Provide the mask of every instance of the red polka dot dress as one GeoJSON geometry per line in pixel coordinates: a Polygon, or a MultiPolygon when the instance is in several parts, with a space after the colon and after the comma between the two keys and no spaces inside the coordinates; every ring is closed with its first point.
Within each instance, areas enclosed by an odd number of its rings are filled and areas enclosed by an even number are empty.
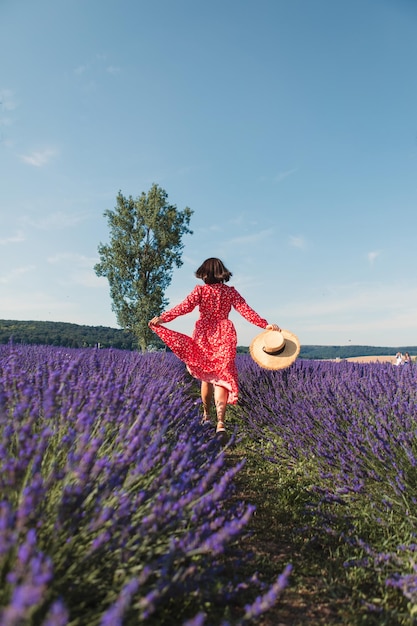
{"type": "Polygon", "coordinates": [[[200,316],[196,323],[192,337],[162,326],[152,326],[152,329],[162,340],[186,365],[192,376],[201,380],[225,387],[228,391],[228,404],[236,404],[238,396],[238,380],[235,360],[236,356],[237,338],[234,324],[227,318],[233,306],[245,319],[257,326],[265,328],[268,322],[257,314],[247,303],[234,287],[228,286],[222,283],[199,285],[179,304],[161,315],[159,320],[163,323],[169,322],[177,317],[191,312],[195,307],[199,307],[200,316]]]}

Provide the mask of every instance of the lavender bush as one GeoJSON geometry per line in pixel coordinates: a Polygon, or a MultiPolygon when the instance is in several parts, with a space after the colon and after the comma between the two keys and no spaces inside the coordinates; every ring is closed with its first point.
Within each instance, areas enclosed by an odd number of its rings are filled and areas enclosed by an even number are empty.
{"type": "Polygon", "coordinates": [[[239,361],[241,384],[241,409],[250,439],[256,443],[263,457],[283,468],[301,472],[310,479],[311,491],[311,524],[316,532],[331,533],[345,543],[346,564],[373,582],[369,587],[373,599],[368,608],[382,607],[386,603],[397,603],[399,615],[403,604],[389,589],[399,589],[407,600],[408,614],[412,619],[417,613],[417,517],[416,513],[417,479],[417,367],[396,368],[389,364],[361,364],[345,362],[318,362],[298,361],[287,370],[274,372],[260,370],[248,356],[240,356],[239,361]],[[379,592],[374,582],[380,581],[379,592]],[[380,594],[377,603],[375,593],[380,594]]]}
{"type": "Polygon", "coordinates": [[[243,533],[254,507],[231,498],[234,478],[242,465],[230,466],[217,442],[199,426],[199,408],[192,399],[189,379],[181,363],[170,354],[158,353],[142,355],[123,351],[20,346],[0,346],[0,625],[5,626],[111,625],[140,623],[157,624],[184,623],[190,626],[206,623],[225,623],[231,605],[241,606],[232,623],[248,624],[273,605],[287,583],[290,567],[285,570],[270,588],[256,587],[254,582],[224,578],[222,556],[237,537],[243,533]]]}

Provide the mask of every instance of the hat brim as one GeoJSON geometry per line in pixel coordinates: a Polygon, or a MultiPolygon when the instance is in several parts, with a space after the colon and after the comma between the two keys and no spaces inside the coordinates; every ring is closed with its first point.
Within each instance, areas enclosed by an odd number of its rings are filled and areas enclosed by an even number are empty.
{"type": "Polygon", "coordinates": [[[301,347],[297,336],[287,330],[280,330],[285,339],[285,345],[282,351],[276,354],[268,354],[263,350],[265,334],[275,331],[265,330],[253,339],[249,347],[249,351],[252,358],[259,366],[265,369],[274,370],[284,369],[290,366],[295,361],[299,354],[301,347]]]}

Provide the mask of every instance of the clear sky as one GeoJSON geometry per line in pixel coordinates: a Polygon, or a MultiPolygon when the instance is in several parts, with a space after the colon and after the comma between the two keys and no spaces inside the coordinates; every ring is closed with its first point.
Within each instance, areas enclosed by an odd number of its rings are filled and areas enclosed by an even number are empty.
{"type": "MultiPolygon", "coordinates": [[[[117,191],[136,197],[156,183],[167,191],[170,203],[193,209],[192,234],[184,237],[183,266],[175,270],[167,295],[172,306],[182,300],[196,283],[194,271],[208,256],[219,256],[233,273],[231,282],[261,315],[298,335],[302,344],[417,345],[417,0],[20,0],[0,0],[0,319],[47,320],[117,327],[106,279],[94,275],[98,243],[109,241],[104,211],[115,207],[117,191]]],[[[258,330],[234,313],[239,345],[247,345],[258,330]]],[[[195,314],[174,321],[170,326],[191,333],[195,314]]]]}

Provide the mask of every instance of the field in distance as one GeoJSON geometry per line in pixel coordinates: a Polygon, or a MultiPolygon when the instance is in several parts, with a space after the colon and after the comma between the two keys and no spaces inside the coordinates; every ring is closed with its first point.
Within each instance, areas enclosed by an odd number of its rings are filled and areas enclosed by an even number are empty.
{"type": "Polygon", "coordinates": [[[364,356],[350,357],[343,360],[354,362],[366,363],[375,362],[387,362],[395,364],[395,356],[391,355],[367,355],[369,356],[364,356]]]}

